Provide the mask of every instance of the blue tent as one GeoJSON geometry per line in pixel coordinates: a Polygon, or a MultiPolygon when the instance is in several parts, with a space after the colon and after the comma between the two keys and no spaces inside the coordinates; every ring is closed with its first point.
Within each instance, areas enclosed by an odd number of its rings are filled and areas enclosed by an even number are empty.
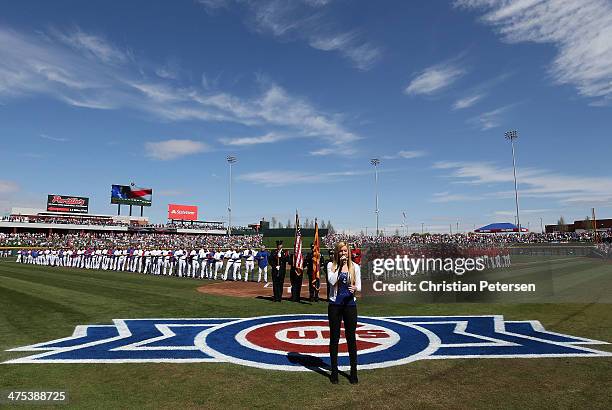
{"type": "MultiPolygon", "coordinates": [[[[507,233],[518,232],[518,227],[514,224],[505,222],[507,223],[494,223],[478,228],[473,232],[480,233],[507,233]]],[[[521,232],[528,232],[528,229],[521,227],[521,232]]]]}

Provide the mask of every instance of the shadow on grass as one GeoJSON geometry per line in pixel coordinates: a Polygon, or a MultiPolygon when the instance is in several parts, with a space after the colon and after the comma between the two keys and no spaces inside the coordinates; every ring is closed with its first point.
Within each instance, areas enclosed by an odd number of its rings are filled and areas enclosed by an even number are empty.
{"type": "MultiPolygon", "coordinates": [[[[289,361],[294,364],[298,364],[325,377],[329,379],[331,370],[331,366],[326,363],[319,357],[303,354],[296,352],[289,352],[287,355],[289,361]]],[[[350,376],[343,371],[339,371],[339,375],[341,375],[347,378],[350,376]]]]}

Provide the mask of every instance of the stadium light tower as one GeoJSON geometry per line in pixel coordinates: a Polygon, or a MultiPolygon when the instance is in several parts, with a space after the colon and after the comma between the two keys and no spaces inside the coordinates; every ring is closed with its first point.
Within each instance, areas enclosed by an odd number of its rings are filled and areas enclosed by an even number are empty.
{"type": "Polygon", "coordinates": [[[374,166],[375,170],[375,184],[376,206],[375,212],[376,216],[376,235],[379,236],[379,210],[378,189],[378,172],[377,168],[381,161],[377,158],[373,158],[370,162],[374,166]]]}
{"type": "Polygon", "coordinates": [[[519,236],[521,236],[521,228],[519,212],[518,191],[516,173],[516,166],[515,155],[514,142],[518,137],[518,132],[515,130],[510,130],[505,133],[505,138],[511,142],[512,150],[513,168],[514,180],[515,194],[516,216],[519,236]]]}
{"type": "Polygon", "coordinates": [[[231,236],[232,224],[231,214],[232,210],[231,200],[232,194],[232,164],[236,163],[237,162],[237,158],[233,156],[229,155],[226,159],[229,164],[229,191],[228,189],[229,194],[228,209],[229,218],[228,229],[228,235],[231,236]]]}

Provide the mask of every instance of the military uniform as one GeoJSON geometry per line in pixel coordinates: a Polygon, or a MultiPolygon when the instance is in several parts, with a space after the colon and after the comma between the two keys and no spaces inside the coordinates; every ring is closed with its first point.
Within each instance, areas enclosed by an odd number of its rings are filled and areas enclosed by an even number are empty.
{"type": "MultiPolygon", "coordinates": [[[[281,302],[282,298],[284,281],[286,270],[286,266],[289,261],[289,255],[287,250],[277,248],[271,252],[269,258],[268,258],[272,271],[273,289],[274,301],[281,302]]],[[[277,242],[277,246],[282,245],[282,242],[277,242]]]]}
{"type": "Polygon", "coordinates": [[[297,272],[295,264],[295,255],[292,255],[290,259],[290,266],[291,266],[290,270],[291,290],[291,300],[295,302],[299,302],[301,295],[301,288],[303,280],[303,272],[297,272]]]}

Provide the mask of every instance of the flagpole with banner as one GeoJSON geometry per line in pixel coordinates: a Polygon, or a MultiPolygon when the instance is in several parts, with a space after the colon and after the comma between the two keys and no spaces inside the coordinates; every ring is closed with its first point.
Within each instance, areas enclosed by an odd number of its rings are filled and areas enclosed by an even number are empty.
{"type": "Polygon", "coordinates": [[[293,259],[296,275],[302,275],[303,271],[303,260],[302,249],[301,232],[299,224],[299,219],[298,212],[296,209],[296,214],[295,225],[296,227],[295,232],[294,255],[294,259],[293,259]]]}
{"type": "Polygon", "coordinates": [[[315,230],[313,246],[313,262],[312,260],[313,265],[312,286],[318,290],[320,287],[320,281],[319,283],[320,275],[320,243],[318,226],[318,222],[315,217],[315,230]]]}

